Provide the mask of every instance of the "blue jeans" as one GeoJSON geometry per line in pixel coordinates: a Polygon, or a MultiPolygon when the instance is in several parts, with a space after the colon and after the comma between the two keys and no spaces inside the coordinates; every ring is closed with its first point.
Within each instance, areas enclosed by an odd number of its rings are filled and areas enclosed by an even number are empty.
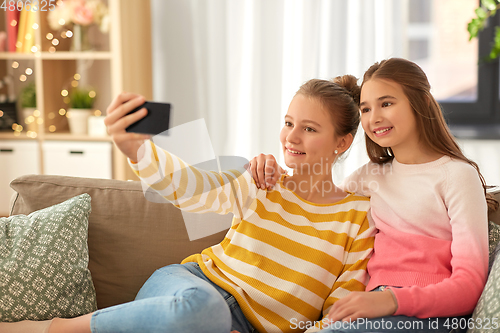
{"type": "Polygon", "coordinates": [[[228,333],[232,330],[237,330],[242,333],[251,333],[255,331],[245,317],[233,296],[212,282],[206,277],[196,263],[188,263],[181,265],[170,265],[157,270],[145,283],[137,295],[134,301],[96,311],[91,318],[91,332],[96,333],[135,333],[139,332],[148,333],[172,332],[179,333],[228,333]]]}

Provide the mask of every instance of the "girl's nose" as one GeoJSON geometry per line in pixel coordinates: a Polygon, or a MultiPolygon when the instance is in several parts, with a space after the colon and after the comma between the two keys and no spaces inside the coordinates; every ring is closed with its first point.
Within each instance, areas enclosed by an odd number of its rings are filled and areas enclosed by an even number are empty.
{"type": "Polygon", "coordinates": [[[373,108],[370,117],[371,115],[371,120],[370,118],[371,123],[376,124],[381,122],[382,121],[382,117],[381,110],[378,108],[373,108]]]}
{"type": "Polygon", "coordinates": [[[298,132],[296,132],[300,129],[297,129],[295,126],[288,134],[286,138],[287,142],[294,143],[298,143],[300,140],[300,136],[298,132]]]}

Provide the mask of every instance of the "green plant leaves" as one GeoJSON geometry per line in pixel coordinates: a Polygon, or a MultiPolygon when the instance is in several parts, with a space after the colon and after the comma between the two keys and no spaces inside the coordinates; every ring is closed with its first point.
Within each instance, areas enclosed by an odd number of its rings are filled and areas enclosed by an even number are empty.
{"type": "Polygon", "coordinates": [[[20,98],[21,106],[24,108],[32,107],[34,108],[37,106],[36,101],[36,87],[35,83],[30,83],[22,89],[20,93],[19,100],[20,98]]]}
{"type": "Polygon", "coordinates": [[[69,96],[70,98],[70,102],[69,104],[70,108],[85,109],[90,109],[93,107],[95,96],[95,91],[92,95],[93,90],[89,89],[79,88],[75,88],[70,92],[69,96]]]}
{"type": "Polygon", "coordinates": [[[494,0],[482,0],[481,3],[482,7],[484,7],[488,10],[491,11],[495,11],[497,9],[498,1],[494,0]]]}
{"type": "Polygon", "coordinates": [[[495,27],[495,35],[494,40],[491,51],[489,55],[490,60],[493,60],[499,57],[500,53],[500,27],[496,26],[498,27],[495,27]]]}
{"type": "MultiPolygon", "coordinates": [[[[481,7],[478,7],[475,11],[476,17],[472,19],[467,25],[467,29],[469,33],[469,41],[477,37],[480,31],[484,30],[488,18],[495,15],[498,8],[500,8],[500,0],[481,0],[481,7]]],[[[500,27],[495,27],[495,36],[493,41],[491,50],[489,54],[486,58],[487,61],[491,61],[494,60],[500,56],[500,27]]]]}
{"type": "Polygon", "coordinates": [[[484,26],[484,20],[478,19],[479,18],[474,18],[468,23],[468,27],[467,27],[469,34],[470,35],[469,40],[473,40],[471,39],[476,38],[480,30],[482,30],[484,26]]]}

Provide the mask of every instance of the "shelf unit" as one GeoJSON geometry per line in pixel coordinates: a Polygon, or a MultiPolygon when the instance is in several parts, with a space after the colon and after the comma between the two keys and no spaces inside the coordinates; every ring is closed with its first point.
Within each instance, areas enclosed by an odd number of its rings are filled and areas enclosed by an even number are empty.
{"type": "MultiPolygon", "coordinates": [[[[0,78],[8,76],[13,77],[14,95],[18,95],[23,86],[31,82],[36,83],[37,97],[36,97],[40,123],[35,137],[27,137],[27,130],[17,134],[12,130],[0,130],[0,140],[34,140],[39,148],[40,174],[44,174],[43,165],[44,156],[42,146],[44,141],[81,141],[88,142],[103,141],[112,142],[109,136],[93,137],[86,135],[74,135],[70,133],[66,116],[58,111],[68,109],[60,93],[64,89],[70,90],[75,73],[82,75],[80,81],[82,85],[93,87],[97,93],[95,109],[100,110],[104,115],[107,106],[121,91],[130,91],[141,94],[147,99],[152,99],[151,36],[151,17],[149,0],[103,0],[108,7],[110,16],[110,28],[107,34],[101,33],[95,25],[89,32],[91,42],[95,47],[95,51],[70,52],[71,38],[61,39],[55,51],[50,49],[54,46],[46,34],[51,33],[57,37],[59,33],[50,29],[47,19],[47,12],[37,12],[35,22],[39,25],[35,32],[35,45],[39,47],[36,53],[0,52],[0,78]],[[32,70],[33,74],[27,76],[26,81],[22,82],[18,79],[28,67],[32,70]],[[18,63],[18,68],[13,69],[12,63],[18,63]]],[[[135,175],[128,168],[125,157],[113,145],[112,160],[112,179],[135,179],[135,175]]],[[[0,13],[0,27],[6,27],[5,14],[0,13]]],[[[0,88],[0,94],[9,94],[8,88],[0,88]]]]}

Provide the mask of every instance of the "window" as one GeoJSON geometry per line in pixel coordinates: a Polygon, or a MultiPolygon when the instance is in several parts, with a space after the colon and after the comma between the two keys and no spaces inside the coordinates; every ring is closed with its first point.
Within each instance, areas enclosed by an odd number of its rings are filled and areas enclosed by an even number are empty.
{"type": "Polygon", "coordinates": [[[482,60],[490,51],[490,44],[493,39],[494,27],[500,25],[500,19],[498,14],[490,19],[488,27],[481,33],[478,40],[468,41],[469,35],[465,27],[474,14],[474,10],[479,4],[479,0],[428,0],[424,1],[410,0],[408,4],[408,57],[420,65],[426,73],[432,86],[432,92],[441,105],[446,119],[452,130],[454,135],[460,138],[473,138],[496,139],[500,137],[499,68],[499,62],[486,63],[482,60]]]}

